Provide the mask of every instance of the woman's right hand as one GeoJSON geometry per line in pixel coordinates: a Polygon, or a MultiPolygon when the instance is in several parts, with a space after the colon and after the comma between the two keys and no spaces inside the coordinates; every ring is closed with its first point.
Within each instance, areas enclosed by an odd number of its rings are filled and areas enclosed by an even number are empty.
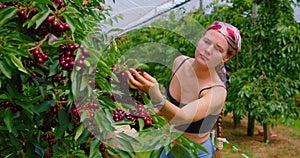
{"type": "Polygon", "coordinates": [[[149,94],[150,98],[151,98],[152,102],[160,102],[163,100],[163,96],[160,91],[159,86],[159,85],[156,79],[144,71],[143,74],[140,74],[134,69],[130,69],[125,73],[127,73],[128,79],[128,81],[130,88],[137,89],[148,94],[149,94]]]}

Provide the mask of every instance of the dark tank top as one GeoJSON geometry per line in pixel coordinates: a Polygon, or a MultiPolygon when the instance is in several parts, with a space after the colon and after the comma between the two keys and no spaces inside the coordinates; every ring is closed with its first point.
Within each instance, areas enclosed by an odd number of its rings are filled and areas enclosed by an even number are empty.
{"type": "MultiPolygon", "coordinates": [[[[217,120],[219,116],[220,115],[208,115],[208,116],[198,121],[186,124],[175,126],[175,128],[181,131],[192,133],[205,133],[209,131],[213,128],[213,126],[217,120]]],[[[166,89],[166,93],[169,100],[172,103],[178,107],[181,108],[186,105],[177,101],[176,99],[171,96],[169,89],[169,84],[168,87],[166,89]]],[[[223,85],[214,85],[201,89],[199,92],[198,97],[199,99],[202,91],[215,87],[222,87],[226,89],[227,88],[223,85]]],[[[184,63],[190,58],[187,58],[183,60],[174,72],[170,80],[170,83],[173,78],[175,74],[184,63]]]]}

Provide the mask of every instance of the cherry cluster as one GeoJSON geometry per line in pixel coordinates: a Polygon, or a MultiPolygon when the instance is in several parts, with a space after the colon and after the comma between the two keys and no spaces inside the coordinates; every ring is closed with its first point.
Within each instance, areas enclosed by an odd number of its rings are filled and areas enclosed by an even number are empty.
{"type": "Polygon", "coordinates": [[[39,12],[35,9],[31,10],[19,9],[17,13],[20,19],[24,22],[26,20],[31,18],[39,12]]]}
{"type": "Polygon", "coordinates": [[[3,2],[5,3],[0,3],[0,9],[3,8],[7,7],[8,6],[15,6],[19,3],[17,2],[3,2]]]}
{"type": "MultiPolygon", "coordinates": [[[[50,33],[55,34],[53,35],[59,36],[66,32],[70,30],[70,26],[66,23],[65,17],[61,16],[62,11],[59,10],[63,8],[67,5],[61,0],[50,0],[54,3],[52,4],[47,4],[48,8],[50,8],[53,12],[53,14],[48,16],[44,22],[38,27],[40,28],[35,29],[32,27],[25,33],[30,32],[31,32],[39,36],[44,36],[50,33]]],[[[0,8],[3,8],[9,6],[17,6],[19,9],[17,13],[19,18],[16,20],[22,24],[28,19],[30,19],[39,12],[38,11],[37,9],[31,6],[27,6],[22,3],[14,2],[6,2],[4,3],[0,3],[0,8]]]]}
{"type": "Polygon", "coordinates": [[[63,70],[65,70],[72,71],[74,67],[75,63],[75,51],[79,49],[80,48],[82,52],[82,53],[77,61],[76,65],[81,67],[84,66],[84,61],[88,56],[89,58],[89,51],[82,46],[77,45],[79,44],[75,44],[67,43],[69,44],[60,45],[58,49],[59,52],[63,52],[63,54],[61,54],[59,60],[63,70]]]}
{"type": "Polygon", "coordinates": [[[29,52],[31,52],[33,57],[36,62],[41,63],[42,63],[48,60],[49,58],[49,57],[46,53],[46,51],[38,48],[32,50],[29,52]]]}
{"type": "Polygon", "coordinates": [[[46,118],[48,119],[44,120],[43,124],[39,126],[39,129],[44,132],[47,132],[51,130],[51,128],[55,128],[58,124],[57,117],[58,119],[58,114],[61,109],[61,107],[57,105],[52,105],[54,106],[50,106],[50,111],[49,111],[45,114],[45,118],[46,118]]]}
{"type": "Polygon", "coordinates": [[[14,103],[11,103],[11,102],[7,100],[8,101],[4,101],[0,103],[0,109],[1,107],[10,109],[13,113],[15,113],[19,111],[22,111],[22,107],[21,107],[18,105],[14,103]]]}
{"type": "Polygon", "coordinates": [[[89,112],[89,116],[90,118],[94,118],[95,114],[94,111],[100,109],[100,106],[95,102],[92,101],[85,104],[79,105],[77,105],[72,110],[72,112],[75,117],[79,117],[79,116],[84,110],[88,110],[89,112]]]}
{"type": "Polygon", "coordinates": [[[78,49],[79,47],[79,45],[75,44],[67,43],[69,44],[61,45],[59,46],[58,50],[59,52],[63,52],[62,56],[61,54],[59,60],[63,70],[65,70],[72,71],[75,64],[74,60],[75,54],[74,56],[74,51],[78,49]]]}
{"type": "Polygon", "coordinates": [[[102,142],[101,141],[99,148],[100,152],[105,153],[107,149],[107,146],[102,142]]]}
{"type": "Polygon", "coordinates": [[[56,140],[53,138],[55,138],[55,134],[49,131],[50,132],[47,132],[43,135],[44,139],[45,140],[49,142],[47,143],[51,146],[54,146],[52,145],[56,144],[56,140]]]}
{"type": "Polygon", "coordinates": [[[64,17],[59,17],[51,16],[52,15],[48,16],[44,22],[39,28],[36,32],[39,35],[44,35],[48,33],[49,32],[53,33],[55,35],[59,36],[64,33],[70,30],[70,27],[66,22],[64,17]]]}
{"type": "Polygon", "coordinates": [[[51,2],[53,2],[58,5],[58,9],[60,9],[66,6],[66,4],[61,0],[51,0],[51,2]]]}
{"type": "Polygon", "coordinates": [[[127,113],[123,110],[119,108],[114,109],[113,112],[113,120],[116,122],[123,120],[129,120],[136,123],[132,126],[132,127],[136,129],[138,132],[139,128],[139,124],[138,126],[139,120],[140,119],[142,119],[144,121],[145,125],[145,127],[148,127],[152,125],[153,121],[153,120],[150,113],[147,109],[144,108],[143,104],[139,103],[137,103],[137,109],[130,109],[129,113],[127,113]]]}

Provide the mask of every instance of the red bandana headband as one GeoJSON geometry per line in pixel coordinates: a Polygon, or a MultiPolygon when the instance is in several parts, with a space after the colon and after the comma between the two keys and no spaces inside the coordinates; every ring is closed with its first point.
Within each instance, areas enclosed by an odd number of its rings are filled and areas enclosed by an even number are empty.
{"type": "Polygon", "coordinates": [[[232,25],[224,22],[216,21],[206,30],[215,30],[221,33],[226,39],[229,45],[229,50],[227,50],[233,54],[236,54],[241,48],[241,38],[240,33],[238,29],[232,25]]]}

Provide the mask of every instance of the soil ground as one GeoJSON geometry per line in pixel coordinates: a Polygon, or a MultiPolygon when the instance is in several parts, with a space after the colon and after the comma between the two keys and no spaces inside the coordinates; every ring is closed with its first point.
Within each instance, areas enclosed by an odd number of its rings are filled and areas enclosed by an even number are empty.
{"type": "MultiPolygon", "coordinates": [[[[232,144],[240,150],[250,158],[300,158],[300,130],[294,129],[281,124],[276,126],[271,129],[271,133],[277,135],[272,137],[270,143],[265,143],[263,136],[258,134],[258,130],[262,130],[264,128],[258,123],[255,124],[255,130],[254,136],[247,136],[247,120],[246,118],[241,121],[241,126],[234,129],[232,115],[228,114],[227,116],[223,117],[223,136],[232,144]]],[[[225,143],[223,150],[223,154],[224,158],[241,158],[243,157],[230,146],[225,143]]]]}

